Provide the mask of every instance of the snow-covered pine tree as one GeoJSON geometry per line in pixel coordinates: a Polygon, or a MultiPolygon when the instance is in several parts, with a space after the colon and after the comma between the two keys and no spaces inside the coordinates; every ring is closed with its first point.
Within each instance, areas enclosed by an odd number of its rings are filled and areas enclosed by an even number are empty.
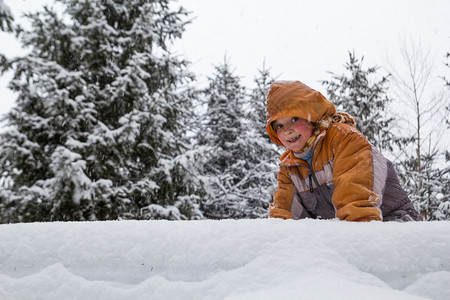
{"type": "Polygon", "coordinates": [[[3,31],[12,31],[13,19],[14,21],[13,15],[11,12],[10,8],[2,1],[4,0],[0,0],[0,30],[3,31]]]}
{"type": "Polygon", "coordinates": [[[386,96],[387,89],[388,77],[384,76],[378,80],[374,78],[379,67],[371,67],[364,69],[362,63],[365,58],[357,59],[354,53],[349,52],[349,61],[344,64],[346,73],[339,75],[330,71],[331,76],[330,80],[321,81],[326,87],[326,91],[330,100],[334,103],[338,111],[343,111],[348,113],[355,118],[357,128],[366,136],[371,143],[381,150],[392,150],[392,146],[395,139],[390,127],[393,119],[387,115],[387,106],[391,100],[386,96]]]}
{"type": "Polygon", "coordinates": [[[206,149],[208,158],[204,163],[204,177],[207,188],[202,207],[204,215],[209,218],[257,218],[266,217],[269,203],[276,185],[276,177],[277,161],[279,154],[273,144],[269,142],[265,127],[265,103],[268,90],[272,81],[269,70],[264,68],[255,80],[256,86],[249,95],[241,84],[239,77],[234,75],[229,64],[225,58],[224,64],[215,67],[215,75],[209,78],[209,86],[204,92],[204,101],[207,111],[201,116],[203,121],[199,124],[200,129],[197,134],[198,144],[206,149]]]}
{"type": "Polygon", "coordinates": [[[258,73],[254,80],[255,87],[251,90],[248,100],[246,113],[247,117],[244,121],[245,127],[249,129],[246,131],[248,144],[247,157],[249,168],[246,177],[241,180],[241,186],[245,188],[239,193],[253,196],[246,199],[247,203],[246,208],[247,212],[246,215],[252,217],[267,217],[268,213],[268,205],[272,199],[273,193],[277,185],[276,177],[280,153],[278,148],[270,139],[266,131],[266,99],[271,83],[276,80],[271,76],[270,70],[263,65],[262,69],[258,70],[258,73]]]}
{"type": "Polygon", "coordinates": [[[448,153],[446,154],[444,167],[440,164],[437,165],[437,162],[443,159],[436,150],[434,151],[429,151],[425,154],[422,154],[422,163],[420,173],[417,167],[417,157],[413,155],[408,156],[398,164],[399,169],[403,171],[398,174],[406,184],[406,188],[410,197],[418,211],[424,219],[428,221],[435,220],[450,220],[450,196],[449,192],[450,184],[450,170],[449,166],[450,157],[448,153]]]}
{"type": "MultiPolygon", "coordinates": [[[[450,180],[449,168],[438,168],[434,165],[437,159],[438,153],[434,152],[435,153],[424,155],[422,159],[422,172],[415,174],[416,176],[411,178],[417,179],[417,176],[422,177],[414,183],[421,182],[421,189],[416,189],[416,193],[412,197],[414,202],[419,212],[425,220],[450,220],[449,184],[450,180]]],[[[447,160],[447,165],[448,163],[448,157],[447,160]]]]}
{"type": "Polygon", "coordinates": [[[266,68],[265,64],[264,62],[262,68],[258,70],[258,74],[254,78],[254,83],[256,86],[251,90],[249,105],[250,103],[250,111],[248,119],[254,123],[255,129],[259,135],[266,138],[267,142],[272,143],[266,130],[266,98],[270,88],[270,86],[275,80],[272,76],[269,69],[266,68]]]}
{"type": "Polygon", "coordinates": [[[169,8],[168,0],[132,0],[128,1],[78,0],[59,1],[64,9],[62,14],[46,6],[42,12],[27,15],[32,22],[31,31],[16,28],[24,46],[31,48],[29,55],[3,61],[1,71],[14,69],[14,77],[8,86],[18,94],[15,106],[6,118],[8,128],[0,137],[0,161],[2,190],[0,196],[1,222],[49,221],[54,220],[101,220],[123,218],[148,219],[152,218],[185,219],[202,217],[194,202],[197,183],[190,164],[196,154],[186,151],[185,115],[191,108],[189,93],[182,90],[193,77],[186,71],[186,62],[169,54],[168,45],[173,39],[180,38],[186,23],[181,19],[188,14],[182,7],[175,11],[169,8]]]}
{"type": "Polygon", "coordinates": [[[440,169],[440,173],[438,174],[440,181],[437,186],[439,190],[438,199],[439,197],[439,206],[437,211],[435,214],[435,218],[439,220],[450,220],[450,153],[447,149],[445,152],[445,163],[444,167],[440,169]]]}
{"type": "Polygon", "coordinates": [[[245,202],[242,196],[234,187],[240,183],[247,173],[249,165],[246,159],[247,153],[243,152],[248,148],[245,138],[248,129],[243,126],[244,113],[245,89],[241,84],[239,77],[234,75],[226,58],[223,64],[215,67],[215,74],[209,78],[209,85],[203,93],[206,109],[198,136],[198,145],[207,146],[213,149],[204,167],[204,175],[207,182],[207,194],[202,204],[202,211],[207,218],[240,218],[245,217],[245,202]]]}

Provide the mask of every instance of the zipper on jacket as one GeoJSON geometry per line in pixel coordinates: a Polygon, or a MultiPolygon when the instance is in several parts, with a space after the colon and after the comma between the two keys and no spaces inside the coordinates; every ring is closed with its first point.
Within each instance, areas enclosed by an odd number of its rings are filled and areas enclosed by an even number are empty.
{"type": "Polygon", "coordinates": [[[316,177],[314,172],[312,168],[310,168],[309,171],[310,171],[309,175],[311,176],[315,183],[317,187],[317,190],[324,201],[330,201],[331,203],[331,199],[328,199],[326,196],[325,191],[324,193],[323,188],[320,184],[316,177]]]}
{"type": "Polygon", "coordinates": [[[317,191],[322,199],[325,201],[327,201],[331,202],[331,199],[326,198],[326,194],[323,190],[323,188],[320,184],[315,175],[312,165],[313,165],[314,155],[315,150],[323,136],[320,137],[320,134],[319,136],[319,140],[317,140],[312,150],[313,154],[311,158],[311,165],[307,164],[307,165],[300,163],[293,166],[301,165],[305,167],[309,170],[309,174],[308,176],[309,180],[310,192],[313,193],[314,191],[312,183],[313,179],[315,183],[317,188],[317,191]]]}

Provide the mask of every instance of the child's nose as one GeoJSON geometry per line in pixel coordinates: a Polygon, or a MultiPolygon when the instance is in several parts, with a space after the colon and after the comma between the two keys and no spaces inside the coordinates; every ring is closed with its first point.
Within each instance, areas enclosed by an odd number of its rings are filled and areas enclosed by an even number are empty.
{"type": "Polygon", "coordinates": [[[287,124],[286,132],[290,132],[289,133],[293,131],[294,130],[294,126],[290,124],[288,126],[287,124]]]}

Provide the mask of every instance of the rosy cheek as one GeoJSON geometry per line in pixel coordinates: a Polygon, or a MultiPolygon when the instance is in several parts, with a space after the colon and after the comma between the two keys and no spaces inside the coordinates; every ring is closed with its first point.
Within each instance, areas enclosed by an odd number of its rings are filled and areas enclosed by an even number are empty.
{"type": "Polygon", "coordinates": [[[300,124],[295,125],[295,129],[299,132],[304,132],[302,133],[308,132],[312,129],[310,127],[303,123],[298,123],[300,124]]]}
{"type": "Polygon", "coordinates": [[[280,135],[282,136],[279,136],[280,141],[284,144],[287,143],[286,138],[285,139],[284,135],[280,135]]]}

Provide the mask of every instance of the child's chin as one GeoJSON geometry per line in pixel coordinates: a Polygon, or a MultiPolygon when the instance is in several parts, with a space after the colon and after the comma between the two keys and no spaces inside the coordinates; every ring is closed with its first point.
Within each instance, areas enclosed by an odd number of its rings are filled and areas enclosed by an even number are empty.
{"type": "Polygon", "coordinates": [[[292,148],[290,147],[288,148],[295,152],[299,152],[303,149],[303,145],[299,146],[293,147],[292,148]]]}
{"type": "Polygon", "coordinates": [[[297,145],[290,145],[286,143],[285,142],[284,146],[289,149],[293,151],[294,152],[298,152],[302,150],[303,146],[303,144],[301,145],[295,144],[297,145]]]}
{"type": "Polygon", "coordinates": [[[290,148],[290,147],[288,148],[294,152],[300,152],[301,150],[301,148],[297,147],[290,148]]]}

